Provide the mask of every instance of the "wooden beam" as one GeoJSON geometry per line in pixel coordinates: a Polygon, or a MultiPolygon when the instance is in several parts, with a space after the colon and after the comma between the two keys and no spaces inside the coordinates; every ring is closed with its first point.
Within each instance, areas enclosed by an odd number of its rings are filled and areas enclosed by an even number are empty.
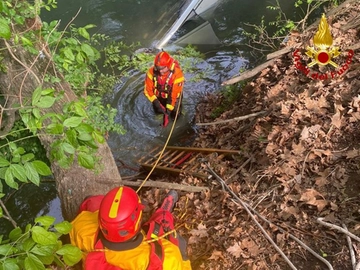
{"type": "MultiPolygon", "coordinates": [[[[167,189],[172,189],[190,192],[202,192],[209,191],[209,188],[207,187],[194,186],[190,186],[174,183],[163,182],[157,181],[148,180],[144,183],[143,187],[151,187],[167,189]]],[[[143,181],[143,180],[130,181],[124,180],[123,179],[123,184],[126,186],[138,186],[142,185],[143,181]]]]}
{"type": "Polygon", "coordinates": [[[227,154],[240,154],[240,150],[221,149],[209,148],[202,148],[186,147],[168,146],[167,145],[166,149],[171,150],[181,150],[189,152],[193,152],[210,153],[221,153],[226,155],[227,154]]]}

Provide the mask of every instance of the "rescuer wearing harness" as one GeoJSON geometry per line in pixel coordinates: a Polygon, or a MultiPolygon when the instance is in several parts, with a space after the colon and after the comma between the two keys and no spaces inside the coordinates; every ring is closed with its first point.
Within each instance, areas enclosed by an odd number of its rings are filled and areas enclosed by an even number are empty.
{"type": "Polygon", "coordinates": [[[156,56],[154,60],[154,65],[147,72],[145,80],[144,93],[151,103],[152,102],[155,113],[160,114],[164,114],[164,119],[163,126],[167,126],[170,117],[175,120],[176,112],[181,104],[180,104],[183,86],[185,79],[178,62],[165,51],[161,51],[156,56]]]}
{"type": "Polygon", "coordinates": [[[171,212],[178,198],[178,192],[171,190],[167,195],[162,204],[145,224],[141,224],[143,206],[140,199],[134,190],[125,186],[111,189],[106,195],[91,196],[84,200],[80,207],[78,216],[72,222],[72,229],[70,233],[71,244],[80,248],[83,253],[83,269],[90,270],[158,270],[192,270],[186,251],[186,242],[174,229],[174,219],[171,212]]]}

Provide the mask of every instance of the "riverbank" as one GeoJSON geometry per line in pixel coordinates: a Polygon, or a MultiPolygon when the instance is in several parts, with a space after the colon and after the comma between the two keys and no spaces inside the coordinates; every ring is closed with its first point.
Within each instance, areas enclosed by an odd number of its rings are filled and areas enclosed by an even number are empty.
{"type": "MultiPolygon", "coordinates": [[[[321,223],[321,221],[341,227],[345,224],[350,233],[360,235],[360,214],[359,210],[360,178],[360,36],[359,26],[360,2],[353,1],[331,15],[327,19],[334,46],[339,47],[340,54],[335,57],[329,53],[332,63],[323,66],[316,63],[308,68],[309,56],[305,53],[317,49],[312,42],[319,23],[293,38],[286,46],[292,46],[289,52],[277,58],[257,75],[246,82],[237,101],[216,119],[211,118],[212,112],[223,104],[225,99],[223,95],[209,95],[198,106],[196,122],[200,123],[220,122],[261,111],[265,114],[240,121],[236,120],[224,123],[201,126],[194,146],[241,150],[241,155],[230,160],[211,158],[205,163],[225,181],[222,187],[214,177],[206,182],[187,177],[188,183],[211,187],[208,195],[188,194],[181,197],[180,204],[179,214],[187,225],[183,230],[189,238],[189,253],[193,263],[193,269],[292,269],[266,237],[251,216],[240,203],[244,202],[255,209],[259,215],[255,218],[279,248],[298,269],[331,269],[294,240],[295,237],[331,264],[334,269],[352,269],[350,254],[345,233],[321,223]],[[235,199],[229,190],[239,196],[235,199]],[[307,45],[314,46],[310,51],[307,45]]],[[[357,263],[359,261],[360,243],[352,239],[357,263]]]]}

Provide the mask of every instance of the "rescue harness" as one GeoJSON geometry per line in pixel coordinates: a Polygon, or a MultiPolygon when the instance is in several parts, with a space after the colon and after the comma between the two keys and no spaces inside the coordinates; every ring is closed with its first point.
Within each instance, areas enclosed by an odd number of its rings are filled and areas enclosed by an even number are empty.
{"type": "Polygon", "coordinates": [[[154,89],[154,93],[158,98],[160,97],[167,100],[168,96],[171,96],[171,92],[174,78],[173,77],[174,71],[177,64],[177,62],[175,61],[171,64],[170,71],[164,83],[164,84],[159,83],[159,78],[158,80],[159,73],[160,72],[156,71],[153,77],[154,89]]]}

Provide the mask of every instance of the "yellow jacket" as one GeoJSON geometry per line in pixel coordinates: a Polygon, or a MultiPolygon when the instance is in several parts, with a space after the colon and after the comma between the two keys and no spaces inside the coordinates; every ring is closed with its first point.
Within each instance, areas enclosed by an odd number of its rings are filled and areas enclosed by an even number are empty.
{"type": "MultiPolygon", "coordinates": [[[[144,234],[144,239],[138,247],[123,251],[115,251],[105,248],[98,250],[95,249],[99,227],[98,220],[98,211],[95,212],[83,211],[72,221],[72,229],[70,233],[71,244],[72,244],[80,248],[83,252],[83,265],[89,253],[99,251],[104,253],[106,262],[105,261],[103,269],[99,269],[99,265],[97,263],[97,270],[104,270],[109,269],[109,264],[117,267],[122,270],[144,270],[148,269],[151,252],[151,248],[150,244],[146,242],[146,236],[144,231],[141,232],[144,234]]],[[[161,243],[164,251],[164,257],[162,267],[163,270],[191,270],[191,265],[189,260],[183,261],[179,248],[171,242],[166,239],[161,239],[161,243]]],[[[95,269],[87,269],[91,270],[95,269]]]]}

